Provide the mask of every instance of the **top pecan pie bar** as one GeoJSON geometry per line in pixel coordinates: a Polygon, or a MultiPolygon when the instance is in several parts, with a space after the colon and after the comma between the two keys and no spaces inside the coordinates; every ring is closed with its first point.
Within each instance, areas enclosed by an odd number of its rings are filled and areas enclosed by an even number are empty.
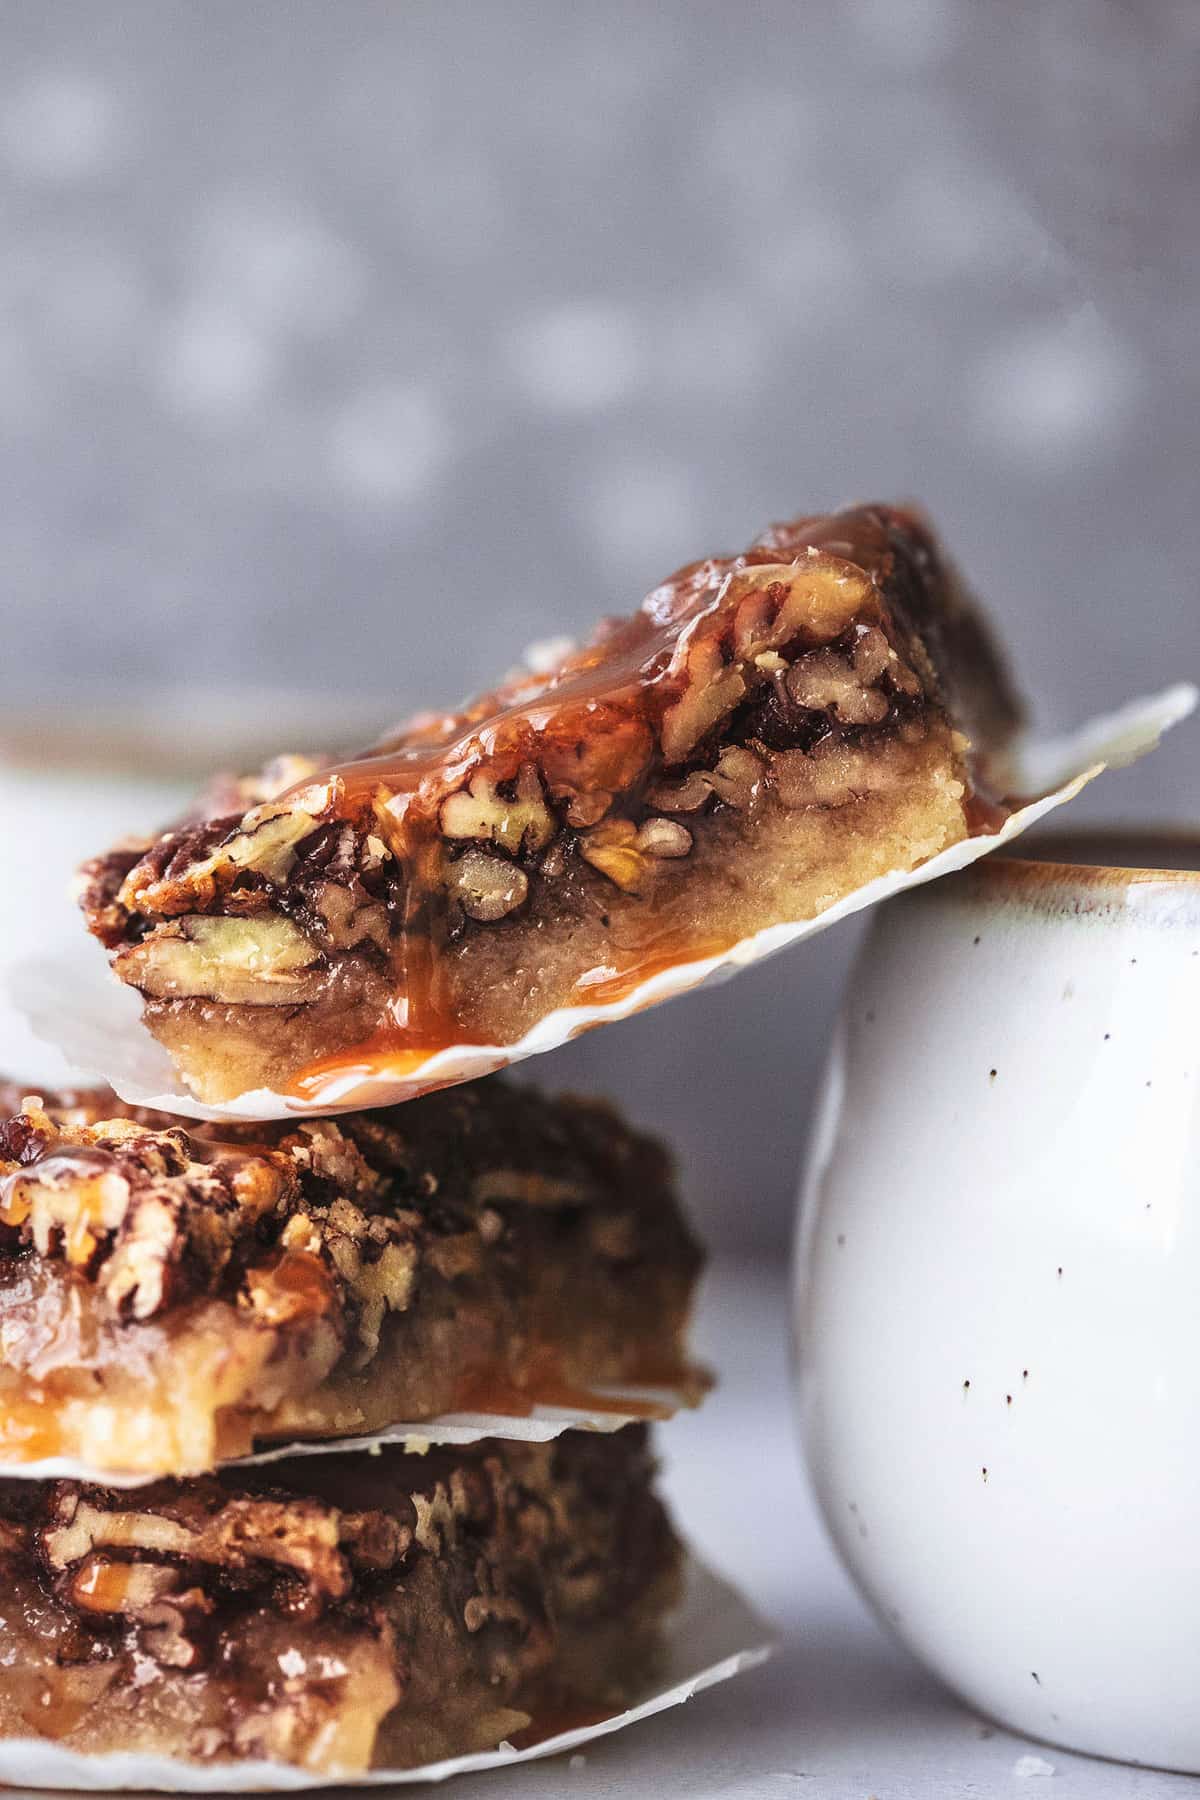
{"type": "Polygon", "coordinates": [[[869,506],[773,528],[740,557],[691,564],[651,593],[632,617],[603,624],[586,645],[449,715],[424,715],[377,746],[333,767],[292,756],[253,778],[218,786],[195,816],[153,840],[126,843],[83,869],[82,908],[121,978],[143,994],[147,1021],[196,1095],[213,1102],[262,1086],[303,1095],[314,1076],[376,1056],[419,1060],[447,1044],[510,1044],[558,1006],[616,998],[659,968],[719,951],[764,926],[814,916],[879,874],[911,868],[993,821],[1017,710],[997,651],[926,526],[908,511],[869,506]]]}

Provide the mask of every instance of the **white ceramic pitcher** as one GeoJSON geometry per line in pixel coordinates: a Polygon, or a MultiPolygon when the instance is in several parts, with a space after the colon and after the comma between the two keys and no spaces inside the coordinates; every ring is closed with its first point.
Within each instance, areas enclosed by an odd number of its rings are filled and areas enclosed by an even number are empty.
{"type": "MultiPolygon", "coordinates": [[[[1124,1760],[1200,1772],[1200,872],[993,859],[892,901],[879,912],[852,977],[805,1185],[796,1273],[797,1382],[803,1434],[820,1502],[844,1560],[884,1620],[936,1674],[982,1712],[1038,1738],[1124,1760]]],[[[1159,860],[1163,852],[1125,843],[1121,861],[1159,860]]]]}

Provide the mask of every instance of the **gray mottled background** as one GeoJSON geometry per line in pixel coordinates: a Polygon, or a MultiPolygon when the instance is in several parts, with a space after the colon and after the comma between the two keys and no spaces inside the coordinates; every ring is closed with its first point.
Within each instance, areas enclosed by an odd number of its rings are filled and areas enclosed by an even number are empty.
{"type": "MultiPolygon", "coordinates": [[[[293,0],[7,1],[0,17],[0,572],[4,726],[25,781],[52,760],[172,765],[233,759],[262,739],[354,739],[417,704],[444,703],[499,673],[524,643],[626,607],[679,560],[740,544],[769,518],[861,496],[921,496],[1004,622],[1042,716],[1058,724],[1200,667],[1196,332],[1200,9],[1194,2],[833,0],[827,5],[293,0]],[[134,709],[113,732],[121,690],[134,709]]],[[[696,1207],[726,1244],[781,1242],[793,1173],[851,928],[722,989],[578,1043],[539,1072],[612,1090],[680,1140],[696,1207]]],[[[1192,818],[1195,735],[1184,730],[1160,755],[1083,804],[1100,811],[1192,818]]],[[[4,879],[37,911],[44,866],[25,844],[4,879]]]]}

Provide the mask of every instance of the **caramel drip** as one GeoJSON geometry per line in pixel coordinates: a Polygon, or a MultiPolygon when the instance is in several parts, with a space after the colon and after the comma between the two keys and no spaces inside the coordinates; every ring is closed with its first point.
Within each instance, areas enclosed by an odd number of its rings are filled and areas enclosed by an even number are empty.
{"type": "Polygon", "coordinates": [[[1014,803],[998,802],[988,797],[976,787],[964,799],[964,813],[969,837],[992,836],[999,832],[1014,812],[1014,803]]]}
{"type": "MultiPolygon", "coordinates": [[[[536,1407],[542,1406],[660,1421],[671,1416],[671,1407],[657,1401],[618,1398],[566,1379],[559,1355],[547,1347],[531,1356],[515,1375],[499,1367],[466,1375],[456,1391],[452,1411],[528,1417],[536,1407]]],[[[644,1370],[622,1376],[620,1385],[681,1387],[689,1389],[704,1378],[696,1372],[680,1368],[644,1370]]]]}
{"type": "Polygon", "coordinates": [[[6,1392],[0,1405],[0,1455],[11,1462],[33,1462],[62,1455],[64,1450],[63,1436],[56,1417],[59,1406],[68,1395],[59,1384],[51,1381],[46,1383],[25,1382],[19,1396],[6,1392]]]}
{"type": "MultiPolygon", "coordinates": [[[[441,975],[444,925],[441,909],[429,903],[438,888],[441,869],[440,807],[446,795],[468,779],[473,769],[485,762],[494,781],[512,780],[526,763],[546,764],[557,756],[568,765],[573,744],[623,731],[645,737],[647,727],[668,703],[667,682],[683,626],[717,604],[727,565],[704,565],[681,616],[654,617],[646,609],[612,628],[597,643],[570,657],[558,673],[530,678],[413,738],[406,735],[299,784],[284,800],[297,797],[318,782],[329,782],[333,814],[370,821],[396,852],[406,882],[400,925],[391,952],[398,1013],[381,1047],[385,1052],[419,1049],[429,1053],[455,1040],[455,1020],[441,975]]],[[[305,1069],[290,1090],[303,1096],[323,1072],[305,1069]]]]}
{"type": "Polygon", "coordinates": [[[533,1717],[529,1725],[508,1735],[508,1740],[516,1750],[528,1749],[547,1740],[571,1731],[590,1728],[612,1717],[616,1708],[565,1707],[548,1710],[533,1717]]]}
{"type": "Polygon", "coordinates": [[[183,1133],[186,1137],[190,1158],[196,1163],[206,1165],[237,1165],[257,1161],[274,1153],[278,1146],[270,1142],[228,1135],[229,1127],[223,1132],[220,1123],[212,1121],[188,1121],[183,1133]]]}
{"type": "Polygon", "coordinates": [[[81,1610],[110,1615],[121,1613],[128,1600],[131,1577],[131,1565],[93,1556],[84,1564],[72,1585],[72,1598],[81,1610]]]}
{"type": "MultiPolygon", "coordinates": [[[[416,1072],[439,1050],[453,1044],[455,1036],[448,1020],[445,1035],[430,1035],[426,1041],[414,1044],[412,1035],[398,1026],[384,1027],[348,1051],[315,1061],[305,1066],[292,1080],[284,1091],[290,1096],[310,1103],[316,1101],[327,1084],[336,1079],[348,1077],[360,1082],[375,1079],[404,1080],[416,1072]]],[[[432,1091],[438,1084],[432,1082],[426,1091],[432,1091]]],[[[504,1066],[502,1057],[496,1066],[504,1066]]]]}
{"type": "Polygon", "coordinates": [[[332,1277],[320,1258],[306,1251],[283,1250],[265,1264],[246,1273],[246,1285],[253,1298],[255,1319],[276,1329],[325,1315],[334,1306],[335,1290],[332,1277]]]}
{"type": "MultiPolygon", "coordinates": [[[[69,1145],[49,1147],[27,1163],[19,1165],[0,1178],[0,1223],[19,1228],[29,1216],[30,1204],[20,1191],[29,1182],[54,1184],[56,1177],[82,1184],[94,1183],[100,1177],[118,1168],[117,1157],[110,1151],[100,1146],[69,1145]]],[[[101,1208],[97,1198],[92,1204],[81,1210],[73,1231],[86,1234],[93,1213],[99,1219],[101,1208]]],[[[73,1246],[68,1244],[69,1255],[73,1246]]]]}
{"type": "Polygon", "coordinates": [[[667,969],[720,954],[731,948],[731,941],[726,937],[704,935],[677,928],[663,930],[632,955],[622,950],[614,951],[614,965],[590,971],[576,982],[577,1003],[581,1005],[607,1005],[621,1001],[642,984],[667,969]]]}
{"type": "MultiPolygon", "coordinates": [[[[318,1101],[323,1089],[334,1080],[405,1080],[419,1071],[433,1055],[457,1042],[453,1019],[445,1018],[442,1033],[415,1034],[400,1027],[384,1027],[348,1051],[312,1062],[299,1071],[285,1090],[290,1096],[310,1102],[318,1101]]],[[[722,953],[730,947],[730,940],[716,936],[704,937],[679,929],[665,929],[636,952],[614,950],[614,962],[589,970],[576,982],[576,1004],[602,1006],[617,1003],[654,976],[667,969],[722,953]]],[[[504,1067],[505,1059],[498,1056],[495,1067],[504,1067]]],[[[434,1081],[423,1093],[440,1085],[434,1081]]]]}

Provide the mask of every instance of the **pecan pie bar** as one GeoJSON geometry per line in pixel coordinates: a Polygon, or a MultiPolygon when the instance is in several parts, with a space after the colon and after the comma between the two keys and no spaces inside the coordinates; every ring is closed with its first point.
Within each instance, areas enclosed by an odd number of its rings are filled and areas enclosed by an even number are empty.
{"type": "Polygon", "coordinates": [[[246,1471],[118,1493],[75,1483],[0,1482],[0,1736],[52,1739],[77,1751],[158,1753],[203,1763],[265,1758],[325,1775],[408,1767],[535,1736],[618,1711],[654,1664],[662,1618],[679,1594],[682,1553],[652,1486],[643,1426],[602,1439],[574,1432],[544,1446],[488,1441],[468,1449],[292,1460],[263,1473],[246,1471]]]}
{"type": "MultiPolygon", "coordinates": [[[[60,1105],[30,1099],[0,1126],[0,1462],[72,1457],[105,1475],[193,1474],[269,1442],[362,1434],[448,1412],[527,1414],[536,1402],[605,1410],[605,1384],[672,1385],[696,1399],[705,1382],[686,1362],[683,1338],[701,1255],[679,1212],[666,1152],[597,1102],[556,1099],[492,1078],[396,1108],[305,1122],[205,1128],[126,1108],[105,1092],[64,1096],[60,1105]]],[[[638,1416],[636,1400],[608,1408],[638,1416]]]]}
{"type": "Polygon", "coordinates": [[[557,1007],[618,998],[660,967],[717,953],[764,926],[813,917],[877,875],[912,868],[971,833],[995,827],[1016,706],[992,641],[924,523],[910,513],[878,505],[773,528],[739,558],[696,562],[657,588],[631,618],[605,623],[589,642],[450,715],[425,715],[361,755],[333,767],[287,757],[251,780],[221,784],[194,817],[154,840],[125,843],[81,871],[81,906],[119,976],[144,996],[146,1020],[195,1094],[212,1102],[261,1087],[304,1095],[322,1075],[382,1057],[411,1068],[447,1044],[509,1045],[557,1007]]]}

